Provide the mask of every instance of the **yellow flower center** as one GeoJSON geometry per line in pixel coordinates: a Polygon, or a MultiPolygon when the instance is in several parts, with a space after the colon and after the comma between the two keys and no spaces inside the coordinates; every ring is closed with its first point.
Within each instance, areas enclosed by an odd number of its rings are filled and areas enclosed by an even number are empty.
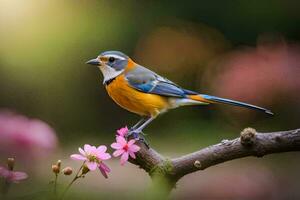
{"type": "Polygon", "coordinates": [[[87,157],[90,162],[95,162],[99,163],[100,162],[98,158],[94,155],[88,155],[87,157]]]}

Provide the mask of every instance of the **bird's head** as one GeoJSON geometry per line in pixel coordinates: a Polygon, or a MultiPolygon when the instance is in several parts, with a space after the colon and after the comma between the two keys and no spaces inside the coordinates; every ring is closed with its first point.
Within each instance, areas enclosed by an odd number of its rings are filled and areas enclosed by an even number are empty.
{"type": "Polygon", "coordinates": [[[101,71],[104,77],[104,82],[105,82],[116,77],[122,73],[129,67],[133,65],[134,63],[128,56],[121,52],[117,51],[106,51],[102,53],[96,58],[88,61],[87,60],[86,64],[94,65],[98,67],[101,71]]]}

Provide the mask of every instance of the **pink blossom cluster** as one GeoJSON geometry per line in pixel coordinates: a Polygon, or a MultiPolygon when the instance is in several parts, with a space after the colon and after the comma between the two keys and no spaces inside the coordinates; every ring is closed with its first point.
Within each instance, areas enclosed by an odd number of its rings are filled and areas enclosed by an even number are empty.
{"type": "MultiPolygon", "coordinates": [[[[104,145],[98,146],[99,147],[88,145],[90,144],[85,144],[83,149],[81,148],[78,149],[80,154],[72,154],[70,157],[74,160],[79,160],[84,162],[84,166],[86,166],[90,171],[94,171],[98,168],[104,177],[107,178],[108,176],[107,174],[111,171],[110,168],[103,162],[108,160],[112,157],[111,156],[110,154],[106,152],[108,148],[104,145]]],[[[123,166],[128,160],[130,156],[133,160],[134,159],[136,158],[135,153],[139,151],[140,149],[139,145],[133,144],[137,141],[133,139],[126,141],[125,137],[128,131],[128,127],[125,127],[118,130],[117,131],[116,142],[112,143],[111,147],[116,150],[113,152],[113,156],[116,157],[121,156],[120,162],[123,166]]]]}
{"type": "Polygon", "coordinates": [[[128,133],[128,129],[129,128],[125,127],[123,128],[122,128],[117,131],[118,135],[116,137],[116,142],[111,144],[111,147],[115,150],[113,154],[114,157],[122,156],[121,157],[120,161],[122,166],[123,165],[128,161],[129,156],[134,159],[136,158],[135,153],[139,151],[140,149],[140,147],[134,143],[137,141],[134,139],[132,139],[128,141],[125,139],[125,135],[128,133]]]}

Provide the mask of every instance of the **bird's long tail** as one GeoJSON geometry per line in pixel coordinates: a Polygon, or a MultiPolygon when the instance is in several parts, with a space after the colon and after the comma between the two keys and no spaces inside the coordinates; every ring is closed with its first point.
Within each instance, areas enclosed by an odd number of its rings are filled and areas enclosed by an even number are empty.
{"type": "Polygon", "coordinates": [[[250,109],[266,112],[264,113],[272,115],[274,114],[269,110],[264,108],[249,104],[233,100],[222,98],[217,97],[209,95],[201,94],[197,95],[189,95],[188,97],[193,100],[205,103],[219,103],[231,105],[235,106],[244,107],[250,109]]]}

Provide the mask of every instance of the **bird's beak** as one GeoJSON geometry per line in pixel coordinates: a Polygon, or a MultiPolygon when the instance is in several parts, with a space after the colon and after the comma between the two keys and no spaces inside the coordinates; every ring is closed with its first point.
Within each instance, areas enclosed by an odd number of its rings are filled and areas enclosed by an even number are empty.
{"type": "Polygon", "coordinates": [[[86,62],[86,64],[93,65],[97,65],[97,66],[101,65],[101,62],[96,58],[94,59],[92,59],[86,62]]]}

